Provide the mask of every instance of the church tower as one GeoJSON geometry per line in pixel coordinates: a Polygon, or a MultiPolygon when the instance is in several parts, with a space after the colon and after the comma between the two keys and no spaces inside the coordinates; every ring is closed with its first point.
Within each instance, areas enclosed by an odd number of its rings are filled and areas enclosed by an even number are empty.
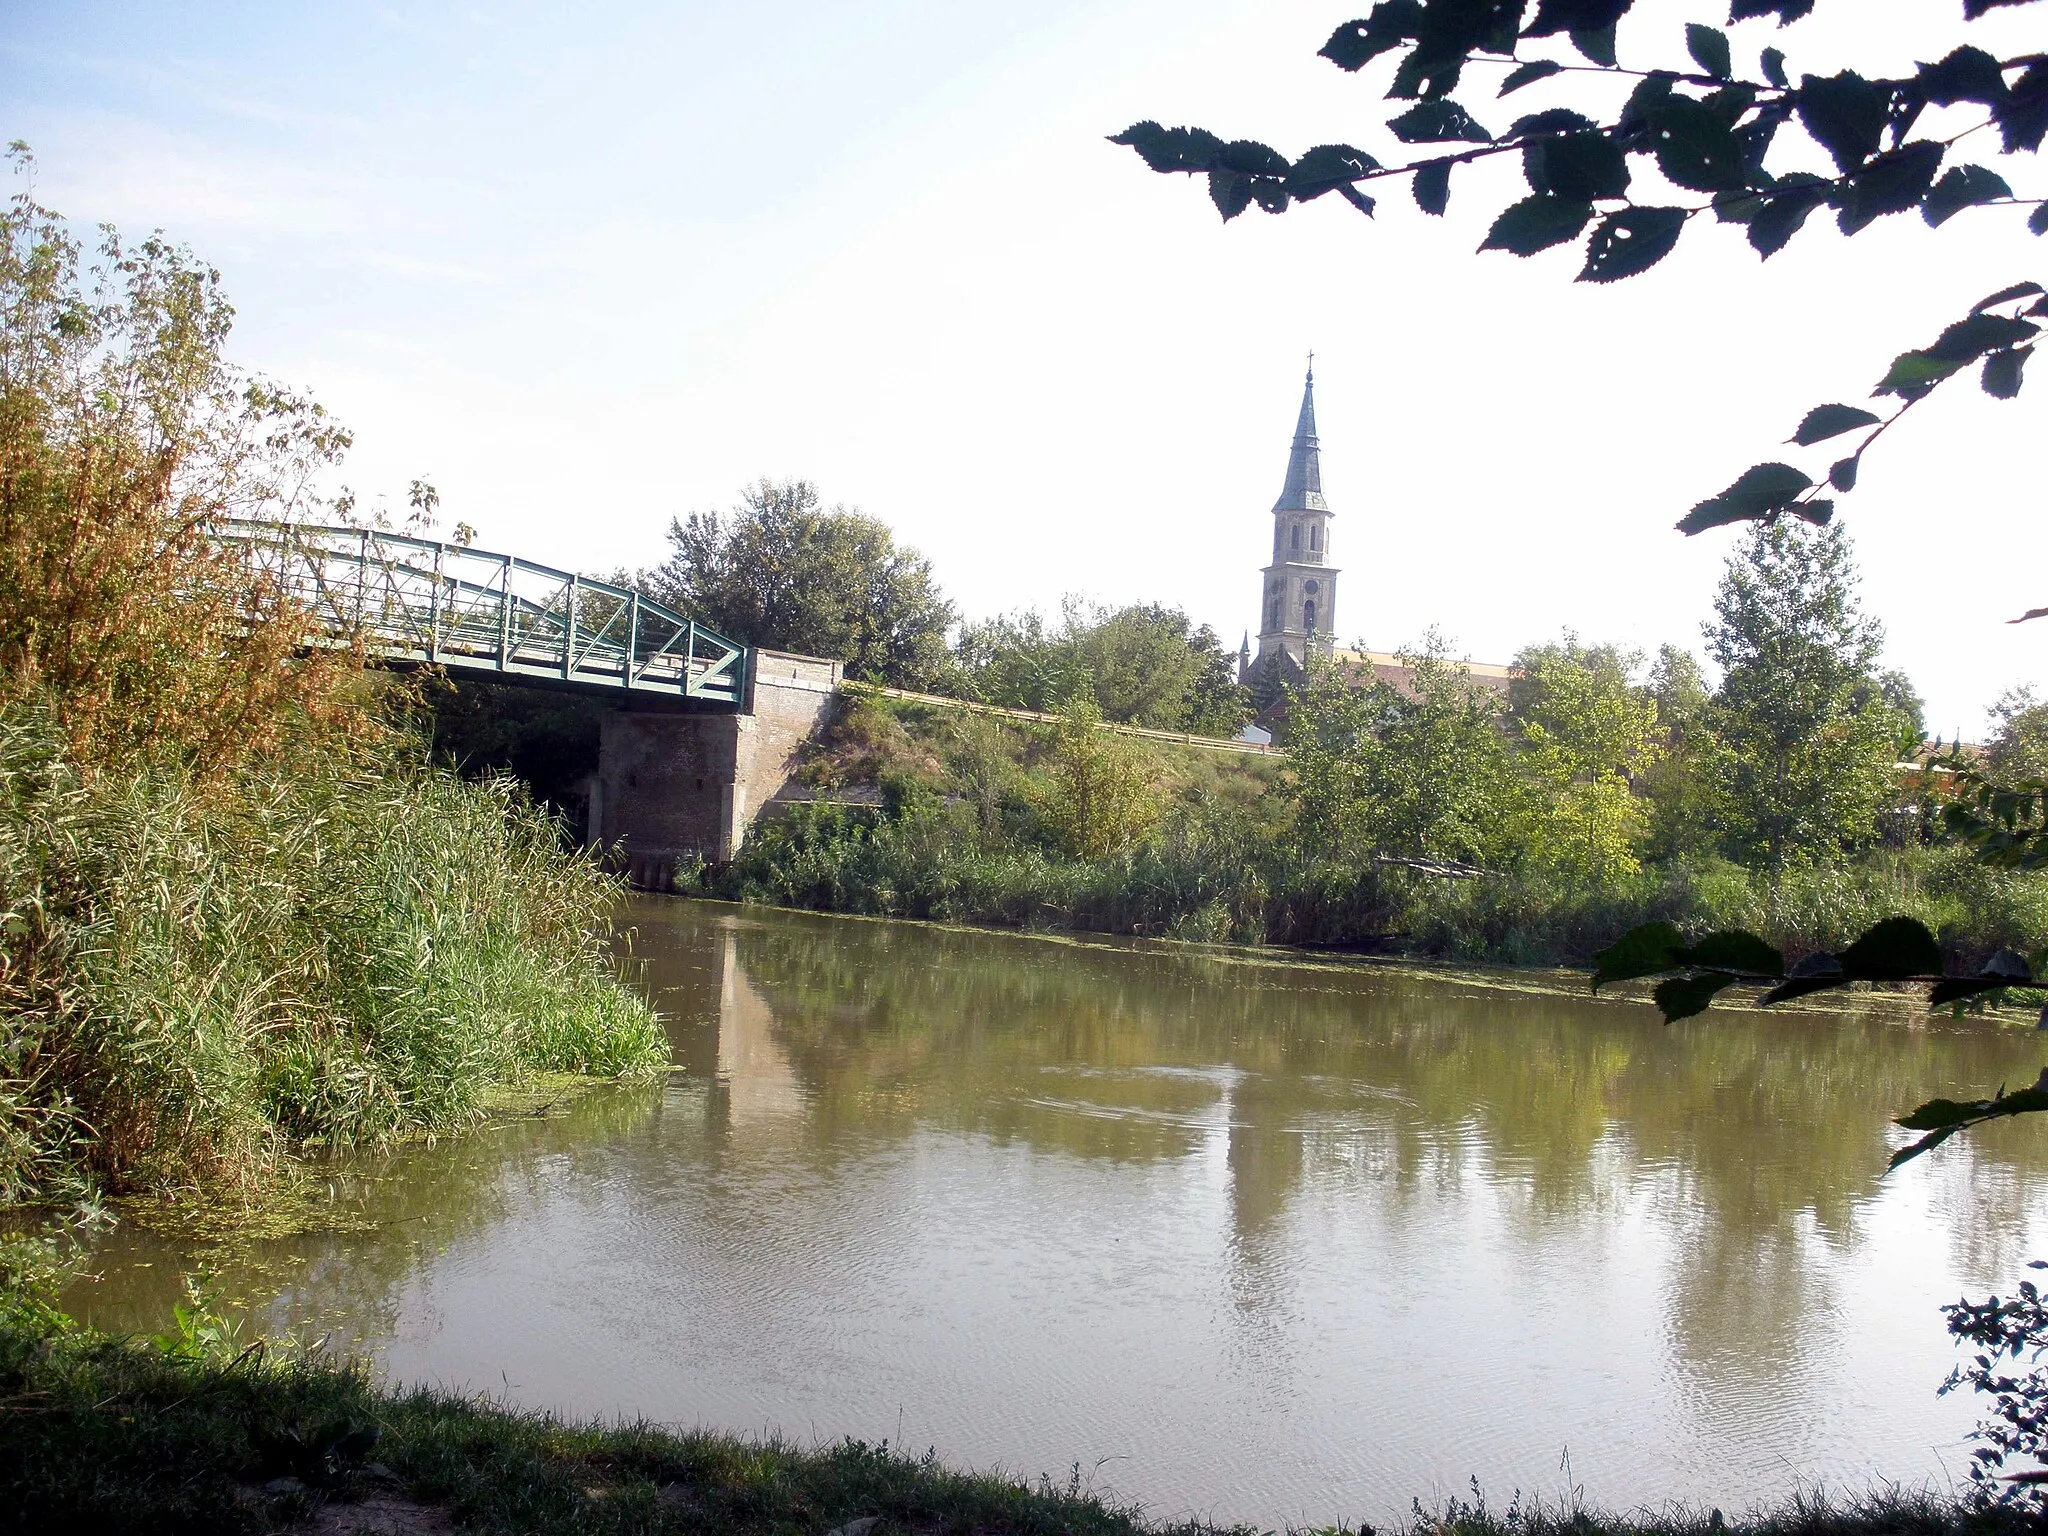
{"type": "Polygon", "coordinates": [[[1298,666],[1305,665],[1311,647],[1326,654],[1334,632],[1336,570],[1329,562],[1330,513],[1321,489],[1319,451],[1313,400],[1312,356],[1283,489],[1273,508],[1274,536],[1272,563],[1262,572],[1261,617],[1256,661],[1263,663],[1283,652],[1298,666]]]}

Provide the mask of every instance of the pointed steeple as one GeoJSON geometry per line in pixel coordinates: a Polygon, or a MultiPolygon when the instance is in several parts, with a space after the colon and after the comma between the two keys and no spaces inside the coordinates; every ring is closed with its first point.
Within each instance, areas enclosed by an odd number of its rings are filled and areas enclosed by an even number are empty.
{"type": "Polygon", "coordinates": [[[1320,481],[1319,443],[1314,412],[1312,354],[1296,429],[1292,445],[1284,487],[1273,508],[1275,512],[1296,510],[1328,512],[1320,481]]]}

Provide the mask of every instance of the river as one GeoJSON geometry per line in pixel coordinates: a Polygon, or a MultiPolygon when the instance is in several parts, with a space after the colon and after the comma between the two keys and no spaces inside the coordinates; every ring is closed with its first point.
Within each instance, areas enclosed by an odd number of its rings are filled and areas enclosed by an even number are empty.
{"type": "MultiPolygon", "coordinates": [[[[648,899],[631,905],[634,963],[669,1022],[678,1068],[663,1085],[596,1089],[549,1113],[333,1170],[340,1230],[241,1244],[211,1258],[267,1331],[296,1330],[369,1353],[391,1377],[496,1393],[524,1405],[825,1441],[852,1434],[964,1465],[1082,1481],[1153,1514],[1288,1523],[1393,1518],[1478,1476],[1491,1498],[1577,1486],[1611,1507],[1683,1499],[1738,1508],[1808,1482],[1941,1481],[1962,1471],[1975,1404],[1934,1390],[1955,1359],[1937,1304],[2010,1285],[2044,1244],[2048,1134],[2025,1122],[1962,1140],[1886,1179],[1887,1117],[1937,1091],[1972,1097],[2036,1075],[2045,1049],[2033,1032],[1934,1019],[1890,999],[1774,1014],[1728,1009],[1670,1028],[1645,1003],[1591,998],[1563,978],[1299,962],[1162,945],[1026,937],[648,899]]],[[[106,1241],[72,1305],[109,1327],[160,1326],[193,1250],[125,1225],[106,1241]]]]}

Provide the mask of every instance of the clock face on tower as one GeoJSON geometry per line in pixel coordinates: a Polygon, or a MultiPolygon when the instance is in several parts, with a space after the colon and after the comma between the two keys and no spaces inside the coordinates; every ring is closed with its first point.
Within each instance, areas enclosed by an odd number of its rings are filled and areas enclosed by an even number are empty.
{"type": "Polygon", "coordinates": [[[1318,594],[1320,590],[1319,583],[1315,580],[1308,580],[1304,586],[1304,590],[1307,595],[1313,596],[1318,594]]]}

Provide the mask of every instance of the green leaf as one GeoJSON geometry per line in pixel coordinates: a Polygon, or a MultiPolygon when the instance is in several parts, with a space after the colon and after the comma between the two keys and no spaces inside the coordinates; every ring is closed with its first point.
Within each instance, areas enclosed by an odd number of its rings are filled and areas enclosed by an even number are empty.
{"type": "Polygon", "coordinates": [[[2007,989],[2012,983],[2003,979],[1977,978],[1946,978],[1933,987],[1929,996],[1929,1007],[1939,1008],[1970,997],[2007,989]]]}
{"type": "Polygon", "coordinates": [[[1998,305],[2021,298],[2048,293],[2040,283],[2027,281],[2011,285],[1987,296],[1972,307],[1971,315],[1979,314],[1998,305]]]}
{"type": "Polygon", "coordinates": [[[1974,311],[1971,316],[1946,328],[1927,353],[1938,360],[1967,364],[1990,352],[2025,342],[2039,333],[2040,328],[2026,320],[1974,311]]]}
{"type": "Polygon", "coordinates": [[[1731,79],[1733,74],[1730,44],[1725,33],[1716,28],[1696,23],[1687,23],[1685,30],[1687,49],[1692,57],[1707,74],[1718,79],[1731,79]]]}
{"type": "Polygon", "coordinates": [[[1894,1171],[1904,1164],[1936,1148],[1960,1130],[1959,1126],[1934,1131],[1894,1153],[1888,1162],[1886,1172],[1894,1171]]]}
{"type": "Polygon", "coordinates": [[[1782,51],[1776,48],[1767,48],[1762,51],[1760,61],[1761,69],[1767,81],[1772,85],[1781,89],[1789,89],[1789,81],[1784,68],[1786,56],[1782,51]]]}
{"type": "Polygon", "coordinates": [[[1564,66],[1552,60],[1536,60],[1521,65],[1510,73],[1503,81],[1498,93],[1499,98],[1504,96],[1561,72],[1564,66]]]}
{"type": "Polygon", "coordinates": [[[1593,990],[1612,982],[1635,978],[1677,968],[1682,962],[1675,957],[1684,946],[1684,936],[1674,924],[1661,921],[1637,926],[1623,935],[1611,946],[1593,956],[1595,967],[1593,990]]]}
{"type": "Polygon", "coordinates": [[[1338,27],[1318,53],[1348,72],[1355,72],[1380,54],[1394,50],[1415,37],[1423,17],[1422,0],[1392,0],[1375,6],[1368,19],[1350,21],[1338,27]]]}
{"type": "Polygon", "coordinates": [[[1185,128],[1166,129],[1156,122],[1148,120],[1133,125],[1119,134],[1110,137],[1109,142],[1134,148],[1151,170],[1162,173],[1179,172],[1197,173],[1214,169],[1225,146],[1221,139],[1205,130],[1185,128]]]}
{"type": "Polygon", "coordinates": [[[1725,223],[1748,224],[1766,207],[1765,199],[1757,192],[1745,190],[1738,192],[1726,192],[1715,194],[1712,205],[1717,221],[1725,223]]]}
{"type": "Polygon", "coordinates": [[[1743,151],[1730,126],[1704,103],[1671,95],[1647,112],[1659,170],[1673,183],[1696,192],[1742,191],[1749,183],[1749,172],[1743,151]]]}
{"type": "Polygon", "coordinates": [[[1626,154],[1619,145],[1603,134],[1581,132],[1534,139],[1524,147],[1525,174],[1532,192],[1578,201],[1618,198],[1626,193],[1630,180],[1626,154]]]}
{"type": "Polygon", "coordinates": [[[1831,521],[1835,508],[1835,503],[1832,499],[1817,498],[1795,504],[1789,509],[1794,515],[1816,526],[1825,526],[1831,521]]]}
{"type": "Polygon", "coordinates": [[[1369,154],[1344,144],[1319,145],[1307,151],[1286,172],[1286,186],[1292,197],[1300,201],[1308,201],[1361,178],[1371,171],[1379,169],[1379,162],[1369,154]]]}
{"type": "Polygon", "coordinates": [[[1857,428],[1878,425],[1881,419],[1873,412],[1840,404],[1827,404],[1810,411],[1802,421],[1791,441],[1800,446],[1811,446],[1857,428]]]}
{"type": "Polygon", "coordinates": [[[1742,930],[1728,930],[1708,934],[1684,951],[1681,957],[1685,963],[1759,976],[1782,977],[1785,970],[1784,958],[1780,951],[1752,933],[1742,930]]]}
{"type": "Polygon", "coordinates": [[[1852,173],[1878,152],[1889,117],[1891,95],[1889,86],[1874,83],[1849,70],[1830,77],[1803,76],[1798,93],[1798,114],[1809,135],[1831,154],[1842,174],[1852,173]]]}
{"type": "Polygon", "coordinates": [[[1894,360],[1886,375],[1874,392],[1879,395],[1890,394],[1911,398],[1921,395],[1968,364],[1965,359],[1952,361],[1937,358],[1927,352],[1915,351],[1902,354],[1894,360]]]}
{"type": "Polygon", "coordinates": [[[1991,354],[1985,362],[1981,378],[1981,386],[1985,393],[1999,399],[2012,399],[2020,392],[2023,382],[2023,371],[2033,349],[2029,347],[2021,347],[1991,354]]]}
{"type": "Polygon", "coordinates": [[[1226,170],[1216,170],[1209,173],[1208,188],[1212,201],[1226,222],[1240,215],[1250,203],[1253,189],[1253,177],[1237,172],[1226,170]]]}
{"type": "Polygon", "coordinates": [[[1704,1012],[1718,993],[1737,982],[1738,977],[1721,971],[1706,971],[1668,979],[1654,988],[1653,999],[1664,1015],[1665,1023],[1670,1024],[1704,1012]]]}
{"type": "Polygon", "coordinates": [[[1524,257],[1576,238],[1591,219],[1594,211],[1591,203],[1544,196],[1532,196],[1510,206],[1499,215],[1480,249],[1502,249],[1524,257]]]}
{"type": "Polygon", "coordinates": [[[1493,135],[1476,122],[1460,104],[1448,100],[1424,101],[1388,122],[1387,127],[1404,143],[1470,142],[1493,143],[1493,135]]]}
{"type": "Polygon", "coordinates": [[[1643,272],[1663,259],[1677,244],[1689,215],[1682,207],[1627,207],[1603,219],[1590,236],[1586,264],[1577,280],[1598,283],[1614,282],[1643,272]]]}
{"type": "Polygon", "coordinates": [[[1854,490],[1859,475],[1860,459],[1857,455],[1836,461],[1830,468],[1828,482],[1832,488],[1846,495],[1854,490]]]}
{"type": "Polygon", "coordinates": [[[1968,164],[1951,168],[1926,195],[1921,204],[1922,217],[1930,227],[1938,227],[1962,209],[2013,196],[2011,189],[2001,176],[1981,166],[1968,164]]]}
{"type": "Polygon", "coordinates": [[[1881,216],[1902,212],[1919,205],[1931,188],[1946,151],[1941,143],[1922,139],[1877,156],[1850,178],[1842,193],[1837,223],[1844,234],[1855,234],[1881,216]]]}
{"type": "Polygon", "coordinates": [[[1901,916],[1883,920],[1864,932],[1839,957],[1843,972],[1853,980],[1901,980],[1916,976],[1939,975],[1944,966],[1939,946],[1927,928],[1915,918],[1901,916]]]}
{"type": "Polygon", "coordinates": [[[1426,213],[1442,217],[1447,206],[1452,161],[1442,161],[1421,166],[1414,174],[1412,185],[1413,194],[1418,206],[1426,213]]]}
{"type": "Polygon", "coordinates": [[[1964,46],[1956,49],[1936,64],[1920,63],[1914,80],[1923,98],[1931,105],[1951,106],[1967,100],[1991,107],[2001,103],[2009,93],[1999,61],[1992,55],[1974,46],[1964,46]]]}
{"type": "Polygon", "coordinates": [[[1617,66],[1616,43],[1616,27],[1611,23],[1603,27],[1573,30],[1569,34],[1572,44],[1589,61],[1611,69],[1617,66]]]}
{"type": "Polygon", "coordinates": [[[1803,225],[1812,212],[1827,201],[1831,189],[1821,179],[1806,173],[1790,173],[1776,183],[1760,211],[1749,220],[1748,239],[1761,256],[1767,259],[1782,249],[1803,225]]]}
{"type": "Polygon", "coordinates": [[[1788,971],[1786,980],[1763,996],[1760,1003],[1766,1006],[1846,985],[1849,979],[1837,957],[1822,952],[1805,957],[1788,971]]]}
{"type": "Polygon", "coordinates": [[[1732,522],[1765,518],[1785,509],[1813,484],[1810,478],[1793,466],[1775,462],[1753,466],[1718,496],[1700,503],[1677,525],[1680,531],[1691,534],[1732,522]]]}

